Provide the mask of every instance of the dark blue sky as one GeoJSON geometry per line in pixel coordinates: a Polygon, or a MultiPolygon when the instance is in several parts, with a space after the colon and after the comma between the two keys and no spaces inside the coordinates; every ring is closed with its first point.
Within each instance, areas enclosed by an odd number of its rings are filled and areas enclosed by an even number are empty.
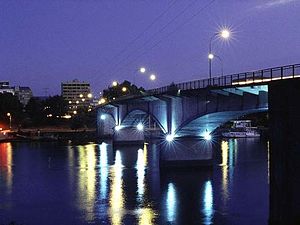
{"type": "MultiPolygon", "coordinates": [[[[91,83],[94,94],[111,84],[114,79],[121,81],[125,79],[133,81],[135,75],[137,84],[150,88],[187,80],[206,78],[208,69],[207,55],[209,38],[222,26],[229,26],[233,32],[232,38],[226,42],[217,39],[213,44],[215,51],[223,60],[225,74],[245,71],[300,62],[300,1],[296,0],[152,0],[145,1],[138,0],[0,0],[0,80],[8,80],[13,85],[31,86],[35,95],[44,95],[44,88],[49,88],[49,94],[60,94],[60,82],[77,78],[91,83]],[[139,66],[144,66],[158,75],[156,83],[151,83],[146,76],[138,75],[135,71],[139,66]],[[137,41],[131,42],[138,37],[137,41]]],[[[213,75],[220,73],[220,63],[215,61],[213,67],[213,75]]]]}

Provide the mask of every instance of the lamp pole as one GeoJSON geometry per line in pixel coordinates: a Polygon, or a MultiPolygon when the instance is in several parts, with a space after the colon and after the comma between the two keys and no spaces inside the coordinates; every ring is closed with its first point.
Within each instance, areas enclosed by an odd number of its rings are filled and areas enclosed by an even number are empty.
{"type": "Polygon", "coordinates": [[[11,124],[12,118],[11,113],[8,112],[7,115],[9,118],[9,127],[11,130],[11,124]]]}
{"type": "MultiPolygon", "coordinates": [[[[230,31],[227,29],[220,30],[222,31],[216,33],[210,38],[209,43],[209,52],[208,56],[209,64],[209,85],[211,85],[212,73],[212,59],[214,58],[214,54],[212,52],[212,43],[214,39],[218,36],[224,39],[228,39],[230,36],[230,31]]],[[[215,56],[221,61],[222,67],[222,74],[223,72],[223,62],[219,56],[215,56]]]]}

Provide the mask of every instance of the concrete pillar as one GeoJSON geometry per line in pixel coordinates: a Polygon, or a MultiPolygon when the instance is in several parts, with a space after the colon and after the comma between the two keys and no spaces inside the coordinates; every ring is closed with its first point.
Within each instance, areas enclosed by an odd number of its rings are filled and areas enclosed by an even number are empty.
{"type": "Polygon", "coordinates": [[[213,151],[211,142],[206,142],[205,140],[201,140],[193,138],[192,139],[188,138],[184,138],[180,139],[176,139],[172,142],[169,143],[165,140],[160,146],[160,167],[189,167],[208,166],[212,166],[213,151]]]}
{"type": "Polygon", "coordinates": [[[300,79],[290,79],[273,82],[269,86],[269,104],[270,126],[270,204],[269,225],[293,225],[300,224],[300,106],[299,102],[300,98],[300,79]]]}

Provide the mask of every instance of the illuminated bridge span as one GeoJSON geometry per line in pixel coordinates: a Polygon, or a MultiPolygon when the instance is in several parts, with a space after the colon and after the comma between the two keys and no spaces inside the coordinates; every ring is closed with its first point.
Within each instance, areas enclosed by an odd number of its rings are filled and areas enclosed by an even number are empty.
{"type": "Polygon", "coordinates": [[[218,77],[211,79],[198,80],[175,84],[147,91],[147,92],[137,96],[129,96],[103,105],[98,108],[98,131],[100,136],[112,135],[115,141],[122,140],[139,140],[144,138],[144,134],[148,131],[153,133],[156,132],[170,140],[177,137],[193,136],[206,137],[221,125],[233,119],[249,114],[268,110],[268,87],[270,83],[286,79],[291,79],[300,77],[300,64],[291,65],[218,77]]]}
{"type": "MultiPolygon", "coordinates": [[[[209,80],[192,81],[168,86],[148,91],[147,93],[139,96],[132,96],[105,104],[98,108],[98,130],[100,135],[111,135],[116,140],[143,140],[145,134],[151,134],[158,132],[165,140],[171,142],[175,137],[198,136],[208,139],[210,134],[219,126],[228,121],[250,113],[268,111],[269,115],[270,145],[270,204],[269,225],[289,225],[300,224],[300,199],[299,195],[300,181],[300,134],[299,130],[300,124],[299,108],[300,90],[300,64],[292,65],[220,77],[209,80]]],[[[160,166],[171,165],[182,166],[201,165],[206,162],[211,163],[212,155],[211,142],[195,140],[190,147],[185,145],[191,141],[183,142],[187,139],[178,139],[179,144],[156,145],[160,148],[160,166]]]]}

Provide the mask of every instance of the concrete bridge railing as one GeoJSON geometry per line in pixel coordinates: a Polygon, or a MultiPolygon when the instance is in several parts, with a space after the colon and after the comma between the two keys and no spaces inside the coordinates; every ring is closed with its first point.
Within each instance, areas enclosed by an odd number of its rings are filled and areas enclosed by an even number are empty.
{"type": "Polygon", "coordinates": [[[250,71],[242,73],[227,75],[219,77],[215,77],[211,79],[206,79],[196,80],[185,82],[175,84],[170,86],[170,85],[154,89],[148,90],[151,94],[161,94],[170,91],[171,88],[181,90],[202,89],[210,86],[217,87],[224,87],[244,85],[248,85],[262,83],[267,83],[271,81],[300,77],[300,64],[294,64],[292,65],[287,65],[279,67],[270,68],[253,71],[250,71]]]}

